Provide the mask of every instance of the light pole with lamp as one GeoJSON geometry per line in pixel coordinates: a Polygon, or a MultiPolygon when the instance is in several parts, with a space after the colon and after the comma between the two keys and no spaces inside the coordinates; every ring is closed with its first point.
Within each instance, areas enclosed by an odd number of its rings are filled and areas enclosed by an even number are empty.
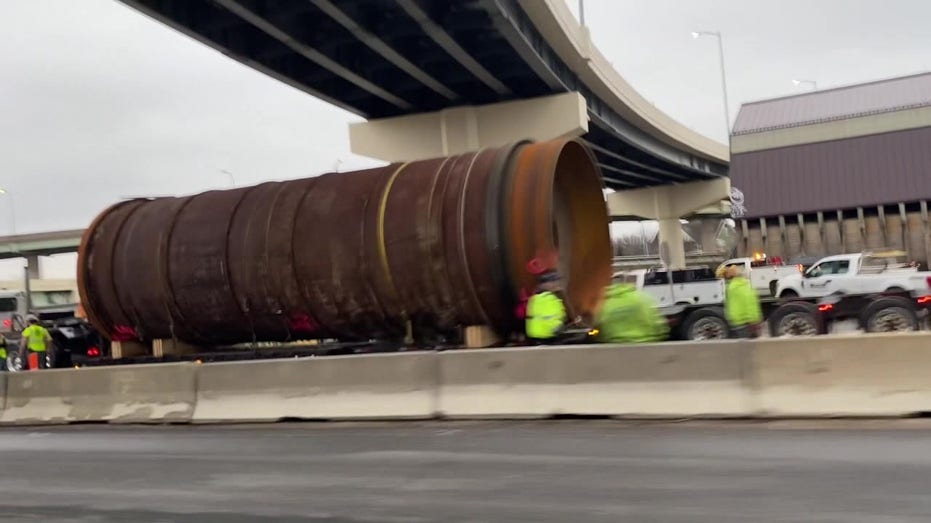
{"type": "Polygon", "coordinates": [[[726,128],[728,143],[730,143],[730,127],[729,104],[728,100],[726,76],[724,55],[723,46],[723,39],[721,33],[716,31],[693,31],[691,34],[694,40],[704,36],[716,37],[718,44],[722,90],[724,103],[724,109],[726,121],[726,128]]]}
{"type": "Polygon", "coordinates": [[[793,79],[792,81],[795,86],[798,87],[803,84],[807,84],[812,86],[813,91],[818,91],[817,82],[813,80],[799,79],[793,79]]]}

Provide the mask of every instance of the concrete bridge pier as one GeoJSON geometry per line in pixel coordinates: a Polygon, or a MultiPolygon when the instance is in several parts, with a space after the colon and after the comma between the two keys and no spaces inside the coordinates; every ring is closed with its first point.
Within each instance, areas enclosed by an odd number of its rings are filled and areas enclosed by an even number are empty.
{"type": "Polygon", "coordinates": [[[588,118],[585,99],[577,91],[532,99],[475,106],[456,107],[434,112],[371,120],[350,125],[350,145],[353,153],[389,162],[414,161],[466,153],[488,147],[496,147],[523,140],[543,141],[563,137],[578,137],[588,132],[588,118]]]}
{"type": "Polygon", "coordinates": [[[33,280],[37,280],[41,278],[40,263],[38,255],[29,255],[25,257],[27,270],[28,278],[33,280]]]}
{"type": "Polygon", "coordinates": [[[608,211],[611,217],[630,216],[658,221],[660,245],[666,245],[669,267],[673,269],[685,268],[686,264],[684,238],[680,220],[730,197],[730,180],[724,177],[711,180],[614,192],[607,196],[608,211]]]}

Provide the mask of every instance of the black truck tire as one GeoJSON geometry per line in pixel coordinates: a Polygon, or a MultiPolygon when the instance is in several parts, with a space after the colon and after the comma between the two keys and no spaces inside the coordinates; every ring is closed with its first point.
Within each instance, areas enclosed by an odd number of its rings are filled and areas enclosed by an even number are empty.
{"type": "Polygon", "coordinates": [[[704,307],[691,312],[684,321],[681,330],[682,339],[696,341],[701,341],[723,339],[729,338],[729,327],[725,318],[724,310],[719,307],[704,307]]]}
{"type": "Polygon", "coordinates": [[[919,330],[919,323],[915,308],[911,301],[902,297],[880,297],[870,303],[862,312],[860,318],[860,324],[862,329],[867,332],[903,332],[919,330]]]}
{"type": "Polygon", "coordinates": [[[817,306],[808,302],[790,302],[777,307],[770,315],[767,321],[770,332],[770,336],[774,338],[788,336],[814,336],[824,333],[824,326],[817,306]]]}

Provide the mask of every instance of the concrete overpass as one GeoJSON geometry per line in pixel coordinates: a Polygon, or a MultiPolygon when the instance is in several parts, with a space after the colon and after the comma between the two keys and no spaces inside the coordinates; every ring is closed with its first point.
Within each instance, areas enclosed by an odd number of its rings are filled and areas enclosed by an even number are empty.
{"type": "Polygon", "coordinates": [[[26,258],[31,279],[40,279],[38,258],[41,256],[77,252],[84,230],[80,229],[15,235],[0,236],[0,259],[26,258]]]}
{"type": "Polygon", "coordinates": [[[727,147],[683,127],[639,95],[592,44],[588,30],[578,24],[563,0],[313,0],[298,2],[267,0],[121,0],[127,4],[230,57],[279,80],[367,119],[350,128],[351,147],[356,153],[388,161],[405,161],[463,152],[529,138],[541,140],[570,135],[583,137],[596,152],[608,188],[619,190],[608,198],[611,213],[659,220],[675,261],[685,262],[677,219],[729,196],[727,147]]]}

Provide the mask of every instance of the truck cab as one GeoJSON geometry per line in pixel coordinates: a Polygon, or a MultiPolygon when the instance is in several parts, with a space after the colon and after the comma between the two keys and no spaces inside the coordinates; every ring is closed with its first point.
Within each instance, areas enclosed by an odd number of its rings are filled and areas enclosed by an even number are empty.
{"type": "Polygon", "coordinates": [[[25,318],[28,313],[26,294],[20,291],[0,291],[0,334],[7,338],[13,337],[18,338],[20,332],[24,327],[25,318]]]}
{"type": "Polygon", "coordinates": [[[781,278],[778,283],[777,295],[781,298],[818,298],[836,294],[869,294],[906,291],[924,292],[928,285],[928,278],[931,273],[919,273],[915,267],[900,259],[904,253],[897,251],[868,251],[863,253],[829,256],[821,259],[802,274],[781,278]]]}
{"type": "Polygon", "coordinates": [[[754,289],[763,296],[775,295],[776,287],[780,279],[784,277],[799,274],[799,267],[792,265],[784,265],[781,258],[770,258],[764,253],[756,253],[751,257],[737,258],[724,261],[716,270],[716,274],[719,278],[723,278],[723,273],[728,267],[735,266],[741,269],[742,274],[747,277],[754,289]]]}

